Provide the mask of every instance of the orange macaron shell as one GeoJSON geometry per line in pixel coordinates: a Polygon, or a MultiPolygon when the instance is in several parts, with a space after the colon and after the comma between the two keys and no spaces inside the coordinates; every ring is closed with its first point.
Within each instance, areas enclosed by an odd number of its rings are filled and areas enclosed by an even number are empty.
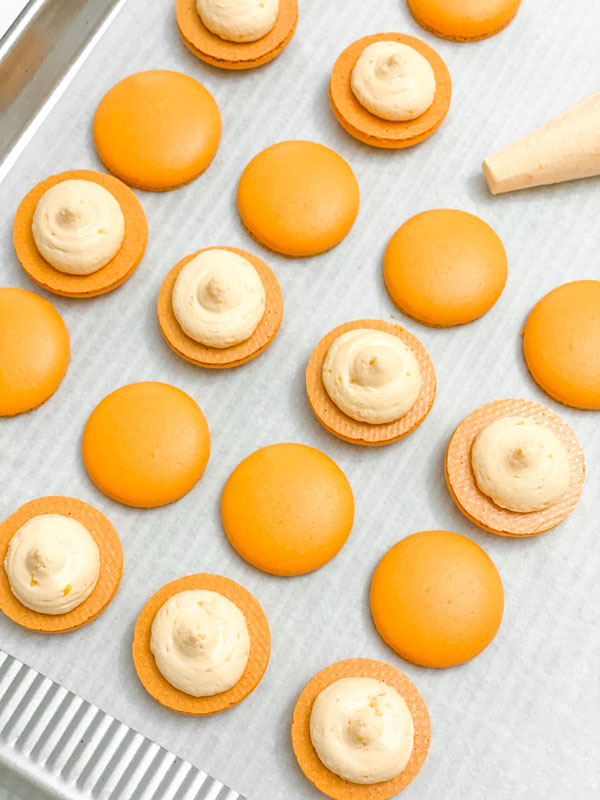
{"type": "Polygon", "coordinates": [[[210,31],[204,24],[196,8],[196,0],[177,0],[176,11],[178,29],[183,41],[190,51],[200,59],[216,67],[232,70],[241,70],[254,68],[270,61],[280,54],[291,40],[297,24],[298,16],[298,0],[280,0],[279,12],[274,26],[266,35],[255,41],[247,42],[234,42],[225,40],[210,31]]]}
{"type": "Polygon", "coordinates": [[[282,576],[306,574],[322,566],[337,554],[349,536],[354,521],[354,502],[352,490],[346,476],[333,460],[315,448],[293,443],[282,443],[261,448],[242,461],[231,474],[225,486],[221,501],[221,513],[224,530],[232,546],[249,563],[265,572],[282,576]]]}
{"type": "Polygon", "coordinates": [[[561,285],[544,296],[531,311],[523,331],[523,344],[525,360],[533,378],[546,393],[563,404],[581,409],[600,410],[600,280],[580,280],[561,285]]]}
{"type": "Polygon", "coordinates": [[[130,506],[148,508],[165,505],[178,499],[191,490],[202,475],[210,454],[210,435],[206,420],[199,406],[190,396],[174,386],[157,382],[140,382],[121,387],[104,398],[92,412],[85,426],[82,441],[83,460],[90,477],[100,490],[113,499],[130,506]]]}
{"type": "Polygon", "coordinates": [[[472,540],[452,532],[436,530],[412,534],[394,545],[381,559],[372,578],[370,594],[371,611],[376,628],[386,643],[404,659],[421,666],[438,668],[454,666],[470,660],[486,648],[496,635],[503,616],[504,596],[502,581],[497,569],[487,554],[472,540]]]}
{"type": "Polygon", "coordinates": [[[144,254],[148,237],[148,228],[145,213],[138,199],[129,187],[113,176],[90,170],[73,170],[51,176],[38,184],[24,197],[16,213],[13,230],[13,238],[16,254],[23,268],[30,278],[47,290],[63,296],[79,298],[92,297],[109,292],[121,285],[133,274],[144,254]],[[32,230],[33,217],[39,200],[52,186],[67,180],[82,180],[94,182],[110,192],[118,202],[125,220],[125,231],[123,240],[117,254],[104,266],[89,275],[72,275],[59,271],[45,260],[36,248],[32,230]]]}
{"type": "Polygon", "coordinates": [[[487,38],[503,30],[512,21],[518,10],[522,0],[407,0],[408,6],[416,21],[424,28],[439,37],[459,42],[475,41],[487,38]]]}
{"type": "Polygon", "coordinates": [[[305,687],[299,697],[294,710],[291,729],[293,749],[300,767],[310,782],[324,794],[336,800],[388,800],[407,787],[419,773],[428,755],[431,736],[431,724],[426,704],[414,684],[399,669],[380,661],[363,658],[354,658],[332,664],[317,674],[305,687]],[[310,732],[310,719],[314,701],[321,692],[333,683],[341,679],[354,677],[375,679],[383,682],[397,691],[406,703],[413,719],[414,731],[413,749],[408,763],[403,771],[393,779],[371,785],[354,783],[339,776],[327,768],[320,759],[312,743],[310,732]]]}
{"type": "Polygon", "coordinates": [[[531,401],[518,399],[507,399],[488,403],[470,413],[456,429],[451,438],[446,451],[445,467],[447,484],[452,497],[461,512],[473,523],[490,532],[506,536],[530,536],[540,534],[557,526],[573,511],[581,495],[585,479],[585,456],[574,431],[555,412],[543,405],[531,401]],[[568,491],[559,501],[541,511],[525,513],[514,512],[498,506],[478,488],[471,464],[471,450],[478,433],[489,424],[504,417],[520,417],[531,418],[551,429],[566,448],[569,458],[571,477],[568,491]]]}
{"type": "Polygon", "coordinates": [[[434,402],[436,391],[436,377],[433,363],[426,349],[416,337],[401,326],[381,320],[357,320],[339,326],[327,334],[318,344],[311,355],[306,371],[306,389],[311,408],[319,421],[328,431],[344,441],[367,446],[375,446],[389,444],[406,436],[418,427],[428,415],[434,402]],[[390,423],[376,424],[354,420],[338,408],[328,395],[322,380],[322,369],[330,347],[337,338],[348,331],[362,328],[380,330],[398,337],[412,350],[418,362],[422,380],[421,390],[416,402],[406,415],[390,423]]]}
{"type": "Polygon", "coordinates": [[[189,183],[205,170],[217,152],[221,133],[221,119],[219,109],[212,95],[196,80],[179,72],[164,70],[151,70],[133,74],[120,81],[105,94],[96,111],[93,126],[94,141],[99,156],[109,171],[131,186],[150,191],[166,191],[189,183]]]}
{"type": "Polygon", "coordinates": [[[247,251],[229,247],[217,247],[200,250],[180,260],[167,275],[160,289],[157,307],[158,318],[161,331],[167,343],[176,354],[190,362],[202,367],[220,369],[238,366],[248,362],[262,353],[271,344],[279,329],[283,315],[283,297],[280,285],[275,275],[265,262],[247,251]],[[227,348],[217,348],[208,346],[194,340],[183,331],[173,311],[171,298],[176,279],[185,265],[200,253],[211,249],[228,250],[244,258],[254,266],[263,284],[265,291],[265,312],[257,328],[247,340],[227,348]]]}
{"type": "Polygon", "coordinates": [[[392,300],[401,311],[424,324],[437,327],[446,327],[468,323],[482,316],[492,307],[501,295],[507,280],[507,257],[502,241],[491,227],[477,216],[455,209],[436,209],[423,212],[409,219],[395,232],[388,245],[384,260],[384,279],[392,300]]]}
{"type": "Polygon", "coordinates": [[[70,338],[64,322],[51,303],[35,294],[19,288],[0,287],[0,416],[11,416],[31,410],[43,404],[58,388],[67,370],[70,356],[70,338]]]}
{"type": "Polygon", "coordinates": [[[95,618],[108,606],[115,594],[120,582],[123,566],[123,552],[118,534],[107,518],[100,511],[80,500],[68,497],[51,496],[35,499],[23,505],[0,524],[0,610],[8,617],[21,626],[30,630],[44,633],[65,632],[81,627],[95,618]],[[98,547],[100,558],[100,569],[97,583],[90,595],[79,605],[66,613],[55,615],[34,611],[23,605],[12,593],[4,565],[10,541],[16,532],[27,522],[38,515],[59,514],[80,522],[91,534],[98,547]]]}
{"type": "Polygon", "coordinates": [[[338,153],[323,145],[310,141],[284,141],[270,146],[254,157],[246,167],[239,182],[237,197],[238,208],[242,221],[253,238],[265,247],[288,256],[305,257],[319,254],[332,248],[340,242],[351,229],[359,210],[360,196],[357,180],[348,163],[338,153]]]}
{"type": "Polygon", "coordinates": [[[139,616],[135,626],[132,648],[134,665],[141,682],[150,695],[162,705],[174,711],[191,715],[208,715],[221,712],[238,704],[256,688],[263,676],[268,664],[270,653],[270,632],[267,619],[262,608],[254,596],[237,582],[223,576],[205,573],[199,573],[175,580],[159,589],[147,602],[139,616]],[[244,614],[250,638],[250,651],[247,665],[239,681],[229,689],[214,695],[197,697],[187,694],[169,683],[158,669],[150,647],[152,624],[157,613],[167,600],[177,593],[191,590],[204,590],[216,592],[231,601],[244,614]]]}
{"type": "Polygon", "coordinates": [[[408,35],[392,32],[366,36],[354,42],[343,51],[336,61],[330,78],[329,95],[333,112],[343,128],[355,138],[372,146],[389,149],[409,147],[423,141],[433,134],[442,123],[450,107],[452,88],[451,76],[445,63],[436,51],[420,39],[408,35]],[[419,117],[406,121],[390,121],[378,117],[366,109],[355,96],[351,87],[351,75],[356,62],[366,47],[379,41],[393,41],[409,46],[426,58],[435,73],[436,91],[432,105],[419,117]]]}

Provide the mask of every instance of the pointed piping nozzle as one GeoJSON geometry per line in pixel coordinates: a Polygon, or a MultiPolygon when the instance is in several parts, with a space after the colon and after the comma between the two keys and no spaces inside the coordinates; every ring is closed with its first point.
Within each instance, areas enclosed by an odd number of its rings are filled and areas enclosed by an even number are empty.
{"type": "Polygon", "coordinates": [[[599,91],[532,132],[483,161],[482,168],[491,193],[496,194],[527,188],[600,175],[600,95],[599,91]]]}

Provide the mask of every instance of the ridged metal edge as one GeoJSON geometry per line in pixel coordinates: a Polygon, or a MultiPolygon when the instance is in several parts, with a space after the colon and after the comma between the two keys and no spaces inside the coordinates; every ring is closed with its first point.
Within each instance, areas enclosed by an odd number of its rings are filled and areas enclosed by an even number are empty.
{"type": "Polygon", "coordinates": [[[67,798],[74,800],[245,800],[241,795],[98,708],[0,649],[0,800],[36,800],[43,797],[67,798]]]}

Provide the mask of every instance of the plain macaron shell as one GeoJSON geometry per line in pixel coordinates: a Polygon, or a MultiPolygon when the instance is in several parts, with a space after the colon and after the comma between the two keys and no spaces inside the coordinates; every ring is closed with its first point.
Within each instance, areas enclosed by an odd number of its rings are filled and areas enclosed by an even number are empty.
{"type": "Polygon", "coordinates": [[[473,214],[453,209],[433,209],[413,216],[398,229],[388,244],[384,260],[384,278],[392,300],[406,314],[424,324],[437,327],[447,327],[470,322],[484,315],[499,298],[506,284],[508,270],[506,253],[500,238],[488,224],[473,214]]]}
{"type": "Polygon", "coordinates": [[[238,208],[242,221],[250,233],[258,242],[275,251],[288,256],[305,257],[325,252],[339,243],[349,232],[358,213],[360,200],[359,187],[352,169],[340,155],[326,146],[310,141],[284,141],[271,146],[254,157],[244,170],[238,186],[238,208]]]}
{"type": "Polygon", "coordinates": [[[555,399],[569,406],[583,409],[600,410],[600,280],[581,280],[561,285],[543,297],[532,310],[523,331],[524,356],[532,376],[542,389],[555,399]]]}
{"type": "Polygon", "coordinates": [[[250,564],[268,573],[287,576],[304,574],[320,567],[333,558],[343,546],[351,531],[354,517],[354,502],[352,490],[345,475],[332,459],[315,448],[293,443],[281,443],[259,449],[242,461],[229,477],[222,495],[221,512],[224,529],[234,549],[250,564]]]}
{"type": "Polygon", "coordinates": [[[70,339],[65,323],[50,302],[31,292],[18,288],[0,287],[0,416],[11,416],[36,408],[46,401],[57,389],[66,372],[70,356],[70,339]]]}
{"type": "Polygon", "coordinates": [[[475,41],[489,37],[503,30],[512,20],[518,11],[521,0],[407,0],[408,6],[415,19],[422,27],[440,37],[454,41],[475,41]]]}
{"type": "Polygon", "coordinates": [[[418,665],[430,667],[447,667],[464,663],[477,655],[490,644],[497,632],[503,616],[504,596],[502,581],[496,567],[482,548],[468,538],[452,532],[437,530],[415,533],[400,541],[385,554],[376,568],[371,585],[370,600],[374,624],[385,642],[403,658],[418,665]]]}
{"type": "Polygon", "coordinates": [[[112,173],[131,186],[151,191],[167,191],[190,182],[206,169],[217,152],[221,133],[221,119],[219,109],[212,95],[196,80],[181,73],[165,70],[152,70],[133,74],[123,79],[108,91],[99,104],[94,119],[93,130],[95,146],[102,161],[112,173]]]}
{"type": "Polygon", "coordinates": [[[161,382],[140,382],[121,387],[104,398],[91,413],[84,430],[82,444],[83,460],[89,475],[99,489],[112,498],[127,505],[147,508],[165,505],[178,499],[192,489],[203,473],[210,454],[210,435],[206,420],[199,406],[191,397],[176,387],[161,382]]]}

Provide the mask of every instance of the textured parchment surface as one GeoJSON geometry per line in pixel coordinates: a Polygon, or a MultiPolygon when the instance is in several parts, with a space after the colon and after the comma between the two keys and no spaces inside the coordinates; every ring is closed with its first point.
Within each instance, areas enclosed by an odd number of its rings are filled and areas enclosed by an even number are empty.
{"type": "Polygon", "coordinates": [[[293,757],[289,731],[293,706],[303,685],[329,662],[352,657],[380,658],[405,670],[426,699],[432,718],[432,747],[423,771],[402,797],[453,800],[592,800],[600,795],[600,512],[600,413],[567,410],[545,396],[529,377],[521,353],[520,329],[536,299],[559,283],[578,278],[600,278],[600,179],[492,198],[480,172],[480,160],[598,89],[600,5],[586,0],[559,3],[525,0],[514,22],[501,35],[472,45],[437,40],[416,25],[402,0],[302,0],[297,33],[287,50],[268,66],[245,74],[220,72],[196,60],[178,38],[172,1],[129,0],[0,188],[0,283],[36,290],[53,301],[68,325],[72,342],[72,364],[58,393],[38,411],[0,422],[0,515],[4,517],[33,496],[71,494],[102,509],[120,532],[125,554],[123,581],[114,602],[99,619],[80,631],[51,639],[28,632],[0,618],[0,642],[9,651],[237,789],[252,800],[316,800],[319,796],[302,776],[293,757]],[[151,67],[181,70],[199,79],[215,96],[223,115],[223,141],[210,169],[190,186],[166,194],[137,193],[148,215],[150,234],[146,257],[132,278],[115,292],[93,300],[68,300],[44,294],[20,270],[11,245],[12,216],[22,196],[48,173],[101,166],[90,139],[93,111],[105,91],[126,74],[151,67]],[[253,696],[232,711],[209,719],[184,718],[160,707],[145,693],[136,676],[130,655],[133,627],[139,610],[158,587],[183,573],[219,572],[240,582],[258,596],[272,629],[272,658],[265,677],[253,696]],[[476,406],[510,395],[545,402],[573,426],[587,454],[588,476],[581,502],[568,522],[533,540],[506,540],[478,530],[456,510],[444,483],[444,449],[457,423],[476,406]],[[501,570],[507,598],[503,624],[492,646],[469,665],[443,671],[421,669],[402,662],[377,636],[368,611],[368,585],[375,565],[388,547],[411,532],[442,527],[469,535],[486,549],[501,570]],[[280,579],[253,570],[230,547],[219,523],[219,497],[226,478],[240,460],[259,446],[289,439],[322,448],[346,470],[356,496],[356,524],[347,544],[331,564],[305,577],[280,579]],[[431,415],[411,437],[385,448],[367,449],[337,441],[313,417],[304,390],[304,369],[313,347],[328,330],[348,320],[375,317],[398,322],[416,334],[430,350],[438,375],[438,393],[431,415]],[[85,419],[102,396],[126,382],[149,379],[169,381],[192,394],[206,413],[214,447],[205,475],[194,491],[173,506],[144,512],[123,507],[103,496],[88,479],[79,454],[85,419]],[[267,352],[246,366],[226,372],[208,372],[182,361],[165,345],[156,321],[156,296],[166,272],[186,254],[216,244],[253,250],[274,269],[284,289],[285,311],[281,332],[267,352]],[[424,328],[395,310],[382,280],[382,255],[394,230],[413,213],[443,205],[475,212],[492,224],[507,245],[510,275],[504,294],[487,317],[463,328],[444,330],[424,328]],[[237,180],[249,159],[265,146],[285,138],[311,138],[338,149],[356,171],[362,194],[361,210],[351,234],[332,252],[306,260],[288,260],[261,249],[245,232],[234,209],[237,180]],[[357,143],[339,127],[329,108],[327,90],[330,68],[341,50],[360,36],[386,30],[421,36],[445,57],[455,84],[449,118],[431,139],[410,151],[382,152],[357,143]]]}

